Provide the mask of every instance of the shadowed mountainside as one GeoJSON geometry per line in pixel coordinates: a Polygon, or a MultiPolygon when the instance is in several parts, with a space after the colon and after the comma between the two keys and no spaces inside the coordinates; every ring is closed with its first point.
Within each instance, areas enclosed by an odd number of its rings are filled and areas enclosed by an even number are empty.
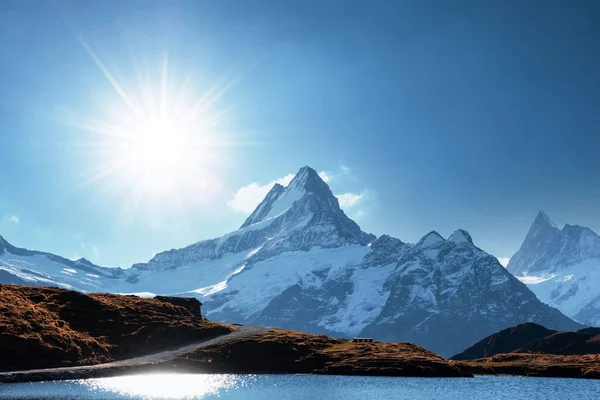
{"type": "Polygon", "coordinates": [[[600,333],[598,328],[586,328],[576,332],[555,332],[537,324],[527,323],[503,330],[484,339],[459,354],[451,358],[457,360],[456,364],[466,372],[491,375],[503,374],[548,377],[563,377],[600,379],[600,333]]]}
{"type": "Polygon", "coordinates": [[[576,332],[557,332],[533,323],[526,323],[509,328],[489,336],[478,342],[464,351],[452,357],[453,360],[470,360],[486,358],[505,353],[529,353],[563,355],[577,355],[600,354],[600,328],[585,328],[576,332]]]}
{"type": "Polygon", "coordinates": [[[489,357],[498,354],[511,352],[535,341],[557,332],[534,323],[525,323],[509,328],[500,331],[487,337],[476,343],[462,352],[450,358],[454,360],[469,360],[489,357]]]}

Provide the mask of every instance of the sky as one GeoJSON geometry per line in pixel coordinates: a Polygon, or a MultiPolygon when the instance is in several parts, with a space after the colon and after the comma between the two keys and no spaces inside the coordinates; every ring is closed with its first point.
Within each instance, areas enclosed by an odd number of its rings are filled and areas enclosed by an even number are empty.
{"type": "Polygon", "coordinates": [[[103,266],[122,266],[147,261],[157,252],[216,237],[238,228],[274,182],[286,183],[304,164],[315,168],[328,183],[348,215],[366,231],[414,242],[433,229],[446,237],[459,227],[469,231],[477,245],[505,261],[517,250],[537,212],[544,209],[558,224],[580,224],[600,232],[600,188],[598,184],[600,136],[600,3],[593,1],[505,1],[227,1],[35,1],[0,1],[0,235],[16,246],[46,251],[72,258],[85,257],[103,266]],[[142,134],[152,135],[152,141],[140,140],[142,134]]]}

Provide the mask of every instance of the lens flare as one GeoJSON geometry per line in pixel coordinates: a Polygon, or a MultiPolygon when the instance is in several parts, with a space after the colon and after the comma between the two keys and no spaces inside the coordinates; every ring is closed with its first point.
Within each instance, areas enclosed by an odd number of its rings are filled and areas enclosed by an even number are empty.
{"type": "Polygon", "coordinates": [[[117,78],[88,44],[78,35],[79,41],[106,80],[109,91],[95,94],[92,109],[69,117],[65,123],[80,132],[78,145],[84,147],[90,167],[82,172],[81,182],[74,189],[81,189],[92,184],[119,201],[122,206],[117,217],[120,223],[130,220],[143,208],[149,216],[169,211],[185,218],[186,205],[196,206],[209,203],[221,188],[220,174],[226,163],[226,147],[241,144],[240,138],[227,132],[226,124],[229,113],[216,107],[235,80],[221,80],[201,90],[192,82],[202,80],[191,76],[184,79],[169,65],[169,59],[165,54],[157,67],[141,70],[137,66],[130,69],[129,79],[117,78]]]}

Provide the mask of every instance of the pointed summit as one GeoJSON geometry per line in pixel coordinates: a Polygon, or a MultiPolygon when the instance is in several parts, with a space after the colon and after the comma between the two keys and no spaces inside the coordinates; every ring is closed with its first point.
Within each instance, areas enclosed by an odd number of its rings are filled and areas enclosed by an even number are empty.
{"type": "Polygon", "coordinates": [[[423,237],[420,240],[417,244],[417,246],[424,247],[429,247],[437,244],[444,241],[445,240],[440,234],[435,231],[431,231],[423,237]]]}
{"type": "MultiPolygon", "coordinates": [[[[276,184],[245,222],[240,229],[254,232],[260,230],[271,229],[270,237],[291,237],[289,247],[307,249],[317,244],[323,247],[335,247],[347,244],[357,244],[366,245],[377,238],[373,235],[363,232],[358,225],[346,215],[340,207],[337,197],[333,194],[329,187],[314,169],[304,165],[296,174],[286,187],[276,184]]],[[[239,250],[239,242],[235,245],[239,250]]]]}
{"type": "Polygon", "coordinates": [[[274,202],[282,195],[286,188],[277,182],[271,189],[263,200],[241,226],[240,229],[246,227],[262,220],[263,220],[270,210],[274,202]]]}
{"type": "Polygon", "coordinates": [[[507,266],[507,270],[516,276],[523,276],[535,272],[538,265],[544,264],[541,260],[547,258],[561,247],[561,231],[545,212],[540,211],[537,215],[529,230],[525,239],[520,248],[511,259],[507,266]]]}
{"type": "Polygon", "coordinates": [[[462,229],[458,229],[450,236],[448,240],[458,245],[466,243],[470,244],[474,244],[470,235],[467,231],[462,229]]]}
{"type": "Polygon", "coordinates": [[[287,187],[276,184],[248,218],[240,228],[243,228],[261,221],[276,217],[286,211],[297,201],[301,199],[308,193],[315,195],[322,200],[330,204],[334,207],[339,208],[337,200],[325,182],[321,178],[315,170],[308,166],[304,166],[296,174],[287,187]]]}
{"type": "Polygon", "coordinates": [[[329,187],[322,179],[315,170],[308,166],[304,166],[299,170],[286,189],[287,190],[301,190],[319,195],[319,197],[335,197],[329,188],[329,187]]]}
{"type": "Polygon", "coordinates": [[[557,226],[544,211],[539,211],[532,225],[532,228],[537,226],[538,227],[549,227],[557,229],[559,229],[557,226]]]}

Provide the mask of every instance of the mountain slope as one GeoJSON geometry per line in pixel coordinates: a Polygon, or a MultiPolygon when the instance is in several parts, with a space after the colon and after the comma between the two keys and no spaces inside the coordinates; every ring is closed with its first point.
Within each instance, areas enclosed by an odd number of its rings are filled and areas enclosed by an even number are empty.
{"type": "Polygon", "coordinates": [[[557,332],[533,323],[525,323],[501,331],[493,334],[481,340],[462,352],[452,357],[455,360],[470,360],[483,358],[493,356],[497,354],[509,353],[552,334],[557,332]]]}
{"type": "Polygon", "coordinates": [[[503,268],[495,258],[476,247],[467,231],[457,230],[447,240],[435,232],[428,233],[417,244],[409,244],[387,235],[378,238],[365,232],[341,210],[337,199],[313,169],[303,166],[286,188],[276,184],[238,230],[219,238],[199,242],[183,248],[160,253],[147,263],[135,265],[118,276],[103,276],[97,281],[103,290],[118,293],[138,293],[143,292],[195,296],[204,303],[203,309],[212,320],[279,327],[346,337],[367,335],[379,340],[415,342],[445,356],[454,354],[482,338],[503,328],[530,321],[561,330],[577,329],[581,327],[555,309],[540,302],[531,291],[503,268]]]}
{"type": "Polygon", "coordinates": [[[507,269],[530,287],[543,302],[559,309],[564,313],[582,323],[592,325],[600,325],[600,288],[597,284],[600,280],[600,237],[589,228],[573,225],[566,225],[560,230],[545,213],[539,212],[521,247],[509,262],[507,269]]]}
{"type": "Polygon", "coordinates": [[[83,258],[73,261],[53,254],[37,251],[33,251],[15,247],[0,236],[0,283],[9,283],[42,286],[53,286],[84,291],[97,291],[104,290],[107,281],[115,281],[123,276],[123,270],[116,268],[106,268],[98,266],[83,258]]]}
{"type": "Polygon", "coordinates": [[[452,357],[453,360],[472,360],[492,357],[499,354],[514,353],[568,355],[579,355],[600,354],[600,333],[593,328],[582,329],[576,332],[558,332],[533,323],[525,323],[501,331],[487,337],[462,352],[452,357]]]}

